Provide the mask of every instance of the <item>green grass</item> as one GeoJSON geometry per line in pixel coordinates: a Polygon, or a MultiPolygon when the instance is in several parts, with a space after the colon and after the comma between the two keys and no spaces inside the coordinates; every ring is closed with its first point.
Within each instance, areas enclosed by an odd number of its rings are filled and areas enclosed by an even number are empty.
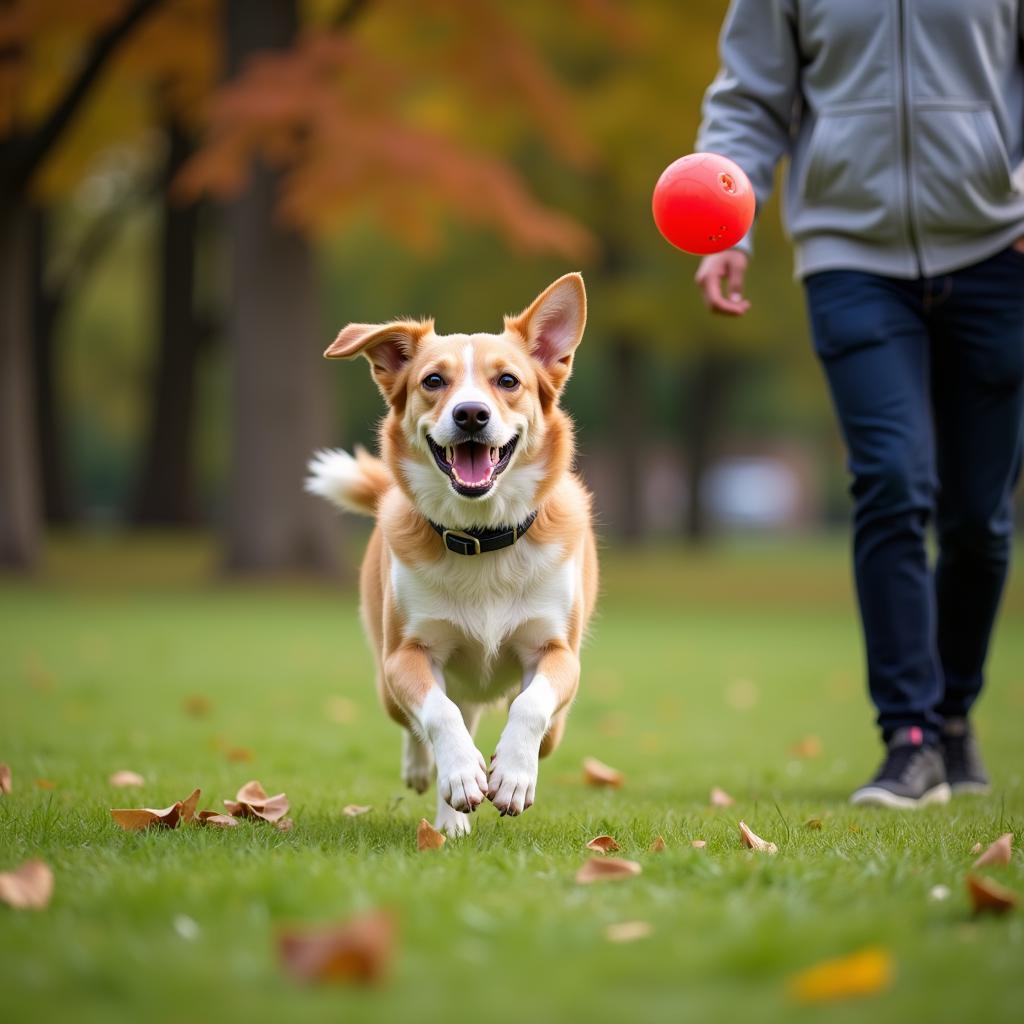
{"type": "MultiPolygon", "coordinates": [[[[398,779],[399,732],[378,709],[352,594],[321,586],[246,588],[202,583],[210,552],[200,546],[60,543],[39,583],[0,583],[0,759],[13,767],[16,790],[0,800],[0,870],[39,855],[57,872],[54,902],[44,913],[0,911],[0,1016],[6,1021],[103,1020],[443,1021],[835,1020],[1016,1019],[1024,996],[1024,918],[971,919],[963,886],[971,845],[1011,829],[1024,842],[1024,588],[1013,582],[992,656],[990,687],[977,719],[995,781],[994,795],[908,815],[847,807],[847,792],[874,768],[878,752],[862,684],[861,653],[842,545],[733,546],[697,557],[663,550],[607,554],[604,596],[585,657],[582,690],[563,746],[542,768],[537,805],[520,819],[500,819],[488,805],[475,815],[473,835],[434,854],[415,853],[415,822],[433,812],[433,797],[403,792],[398,779]],[[274,930],[282,923],[331,921],[376,905],[396,910],[401,944],[390,980],[380,989],[304,988],[284,977],[275,959],[274,930]],[[108,817],[112,805],[165,806],[201,785],[204,807],[217,806],[251,776],[289,794],[297,827],[288,834],[246,825],[233,831],[120,832],[108,817]],[[898,969],[891,989],[863,1001],[796,1009],[785,996],[788,975],[819,960],[873,945],[890,949],[898,969]],[[623,883],[578,888],[572,880],[589,837],[608,831],[645,870],[623,883]],[[621,791],[598,791],[581,785],[580,761],[594,753],[627,773],[621,791]],[[781,847],[776,858],[754,856],[739,847],[735,823],[741,817],[781,847]],[[651,922],[653,937],[628,945],[609,945],[603,926],[632,918],[651,922]],[[120,767],[146,775],[143,791],[112,791],[105,778],[120,767]],[[800,761],[788,748],[809,733],[821,738],[823,757],[800,761]],[[736,795],[736,808],[711,810],[706,799],[713,784],[736,795]],[[325,709],[339,695],[351,702],[351,722],[340,724],[325,709]],[[182,703],[196,693],[212,702],[206,717],[189,717],[182,703]],[[354,820],[340,814],[348,802],[371,804],[374,812],[354,820]],[[225,748],[250,747],[252,764],[230,763],[225,748]],[[660,856],[645,852],[657,833],[669,844],[660,856]],[[929,901],[930,888],[949,885],[948,901],[929,901]],[[192,938],[181,935],[181,914],[199,926],[192,938]]],[[[991,874],[1024,892],[1024,859],[991,874]]],[[[501,720],[492,714],[481,729],[480,749],[492,751],[501,720]]]]}

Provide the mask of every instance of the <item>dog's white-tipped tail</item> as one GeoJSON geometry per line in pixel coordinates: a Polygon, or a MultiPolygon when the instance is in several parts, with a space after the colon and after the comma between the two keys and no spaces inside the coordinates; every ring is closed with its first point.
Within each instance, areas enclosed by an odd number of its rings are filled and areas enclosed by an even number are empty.
{"type": "Polygon", "coordinates": [[[379,501],[392,482],[391,476],[385,464],[358,446],[353,455],[340,449],[318,451],[307,465],[310,473],[305,482],[305,489],[310,493],[321,496],[341,509],[371,516],[375,514],[379,501]]]}

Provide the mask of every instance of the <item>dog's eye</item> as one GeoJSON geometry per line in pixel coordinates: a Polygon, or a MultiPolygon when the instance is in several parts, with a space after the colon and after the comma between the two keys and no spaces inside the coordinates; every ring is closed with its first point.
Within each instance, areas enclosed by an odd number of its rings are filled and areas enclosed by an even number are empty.
{"type": "Polygon", "coordinates": [[[500,387],[506,390],[513,390],[519,387],[520,382],[515,376],[510,373],[505,373],[500,375],[497,382],[500,387]]]}
{"type": "Polygon", "coordinates": [[[439,373],[430,373],[422,380],[422,386],[427,390],[437,390],[445,386],[445,380],[439,373]]]}

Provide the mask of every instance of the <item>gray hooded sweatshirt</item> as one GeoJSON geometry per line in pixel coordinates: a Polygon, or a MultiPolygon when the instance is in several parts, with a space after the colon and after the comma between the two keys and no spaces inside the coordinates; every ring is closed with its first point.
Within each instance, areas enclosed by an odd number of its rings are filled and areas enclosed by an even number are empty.
{"type": "MultiPolygon", "coordinates": [[[[789,157],[783,217],[795,244],[798,277],[829,269],[856,269],[901,278],[940,275],[991,256],[1024,235],[1024,0],[732,0],[720,37],[721,70],[706,93],[697,149],[727,155],[747,171],[761,205],[770,195],[775,167],[785,154],[789,157]]],[[[750,234],[737,248],[750,250],[750,234]]]]}

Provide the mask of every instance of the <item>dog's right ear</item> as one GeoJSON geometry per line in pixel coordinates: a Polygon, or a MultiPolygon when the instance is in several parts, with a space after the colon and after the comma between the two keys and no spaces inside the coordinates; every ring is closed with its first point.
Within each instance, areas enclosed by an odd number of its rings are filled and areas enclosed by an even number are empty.
{"type": "Polygon", "coordinates": [[[416,347],[425,335],[433,329],[433,321],[396,321],[386,324],[348,324],[324,353],[326,359],[351,359],[363,354],[370,363],[375,381],[386,398],[390,396],[404,368],[411,359],[416,347]]]}

